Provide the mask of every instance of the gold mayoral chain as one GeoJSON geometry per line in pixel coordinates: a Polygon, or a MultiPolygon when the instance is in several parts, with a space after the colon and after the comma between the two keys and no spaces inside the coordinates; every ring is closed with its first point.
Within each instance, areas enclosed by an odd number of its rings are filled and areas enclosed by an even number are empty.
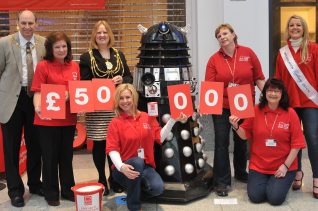
{"type": "Polygon", "coordinates": [[[116,66],[115,66],[107,59],[106,59],[104,68],[101,69],[96,62],[96,60],[94,56],[93,57],[93,52],[91,48],[89,51],[90,58],[91,64],[92,72],[95,77],[97,76],[103,78],[113,78],[114,75],[120,71],[118,70],[123,70],[123,64],[118,51],[117,49],[113,48],[113,49],[115,53],[114,57],[116,57],[116,66]]]}
{"type": "MultiPolygon", "coordinates": [[[[18,43],[14,37],[12,37],[12,41],[15,42],[16,46],[21,49],[22,47],[19,42],[18,43]]],[[[35,40],[34,45],[33,43],[31,47],[30,45],[31,51],[32,53],[32,51],[38,44],[35,40]]]]}

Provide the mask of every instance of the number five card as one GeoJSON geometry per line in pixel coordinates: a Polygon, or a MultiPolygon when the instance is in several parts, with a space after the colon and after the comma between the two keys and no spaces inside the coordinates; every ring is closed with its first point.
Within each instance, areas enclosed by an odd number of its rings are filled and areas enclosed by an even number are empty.
{"type": "Polygon", "coordinates": [[[182,111],[185,115],[190,116],[193,114],[193,107],[192,100],[190,92],[190,85],[188,84],[182,84],[180,85],[172,85],[167,87],[168,91],[169,103],[171,116],[175,119],[175,118],[179,117],[179,116],[182,111]]]}
{"type": "Polygon", "coordinates": [[[41,84],[41,116],[42,118],[59,119],[65,119],[65,95],[66,87],[63,85],[41,84]]]}
{"type": "Polygon", "coordinates": [[[92,82],[90,81],[69,81],[69,87],[70,103],[70,107],[71,113],[88,112],[93,112],[94,110],[94,99],[92,82]]]}
{"type": "Polygon", "coordinates": [[[240,118],[245,118],[254,117],[254,107],[252,98],[251,89],[249,84],[245,84],[247,85],[242,85],[238,86],[230,87],[227,88],[230,108],[231,114],[236,116],[240,118]]]}

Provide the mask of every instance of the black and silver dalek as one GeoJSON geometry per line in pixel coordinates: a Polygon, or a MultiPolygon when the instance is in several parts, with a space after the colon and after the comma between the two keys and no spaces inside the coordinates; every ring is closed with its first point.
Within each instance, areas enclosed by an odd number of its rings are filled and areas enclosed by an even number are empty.
{"type": "MultiPolygon", "coordinates": [[[[191,64],[189,58],[186,34],[186,28],[181,28],[166,22],[162,22],[147,29],[140,25],[138,27],[142,34],[139,58],[139,62],[134,73],[134,84],[140,96],[139,103],[139,109],[148,112],[148,105],[155,104],[158,106],[158,120],[162,127],[170,119],[170,112],[167,88],[170,85],[185,84],[190,84],[192,97],[193,102],[196,91],[197,80],[192,76],[191,64]]],[[[185,122],[177,122],[162,146],[156,147],[155,154],[157,170],[165,182],[165,192],[156,199],[160,201],[177,202],[187,202],[208,195],[212,188],[213,176],[212,167],[206,163],[207,157],[202,150],[204,144],[204,140],[200,135],[202,128],[198,120],[199,116],[196,112],[185,122]]]]}

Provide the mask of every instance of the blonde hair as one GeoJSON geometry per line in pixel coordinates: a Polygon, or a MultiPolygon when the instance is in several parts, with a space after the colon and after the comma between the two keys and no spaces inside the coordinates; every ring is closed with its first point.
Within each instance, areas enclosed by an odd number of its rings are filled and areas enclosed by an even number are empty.
{"type": "Polygon", "coordinates": [[[131,95],[132,93],[133,107],[133,116],[137,116],[136,115],[138,111],[137,107],[138,103],[138,94],[136,90],[132,84],[125,83],[123,84],[118,85],[115,92],[113,109],[117,117],[118,116],[124,111],[120,108],[119,103],[120,99],[120,95],[126,90],[130,91],[131,95]]]}
{"type": "Polygon", "coordinates": [[[234,31],[233,27],[229,24],[225,23],[220,25],[215,29],[215,38],[217,38],[217,36],[220,32],[221,29],[226,28],[224,29],[229,29],[229,30],[231,33],[235,33],[235,35],[234,40],[235,44],[237,44],[238,37],[237,36],[235,32],[234,31]]]}
{"type": "Polygon", "coordinates": [[[96,37],[98,29],[100,25],[104,25],[106,29],[108,36],[109,34],[109,39],[108,48],[110,48],[114,45],[115,41],[114,35],[109,25],[106,21],[102,20],[100,20],[96,22],[92,30],[91,38],[89,48],[91,49],[96,48],[94,49],[98,49],[98,46],[96,42],[96,37]]]}
{"type": "Polygon", "coordinates": [[[289,24],[291,20],[292,19],[296,19],[300,20],[301,24],[303,28],[303,33],[302,37],[303,39],[301,45],[301,59],[303,63],[306,63],[306,61],[308,57],[308,51],[309,37],[309,33],[308,26],[305,20],[300,16],[296,15],[292,15],[288,20],[286,26],[285,33],[285,37],[288,41],[291,38],[289,34],[289,24]]]}

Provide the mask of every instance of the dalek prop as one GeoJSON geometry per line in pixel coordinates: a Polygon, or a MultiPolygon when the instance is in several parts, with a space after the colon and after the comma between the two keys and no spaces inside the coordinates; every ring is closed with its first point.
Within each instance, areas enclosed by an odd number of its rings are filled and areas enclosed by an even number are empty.
{"type": "MultiPolygon", "coordinates": [[[[189,58],[186,34],[187,27],[181,28],[166,22],[162,22],[154,25],[148,29],[140,25],[137,26],[142,33],[140,52],[138,56],[139,61],[134,72],[134,84],[139,94],[139,109],[157,117],[161,127],[170,119],[170,112],[167,88],[170,85],[185,84],[190,84],[192,97],[192,102],[196,93],[196,80],[192,76],[191,64],[189,58]]],[[[165,183],[165,192],[154,200],[164,202],[187,202],[208,195],[212,188],[213,178],[212,167],[206,163],[207,157],[202,148],[204,145],[204,139],[199,135],[202,130],[202,126],[198,121],[199,116],[196,112],[185,122],[177,122],[167,138],[161,146],[156,146],[155,152],[156,168],[165,183]]]]}

